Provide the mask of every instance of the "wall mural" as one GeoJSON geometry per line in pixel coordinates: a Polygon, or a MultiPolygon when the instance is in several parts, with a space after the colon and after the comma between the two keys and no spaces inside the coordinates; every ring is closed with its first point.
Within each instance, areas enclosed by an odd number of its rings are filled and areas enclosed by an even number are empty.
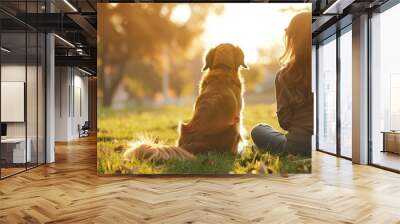
{"type": "Polygon", "coordinates": [[[104,3],[98,5],[98,120],[97,167],[99,175],[172,174],[264,174],[311,173],[311,137],[313,133],[313,98],[311,90],[311,4],[286,4],[259,3],[255,4],[217,3],[204,4],[104,3]]]}

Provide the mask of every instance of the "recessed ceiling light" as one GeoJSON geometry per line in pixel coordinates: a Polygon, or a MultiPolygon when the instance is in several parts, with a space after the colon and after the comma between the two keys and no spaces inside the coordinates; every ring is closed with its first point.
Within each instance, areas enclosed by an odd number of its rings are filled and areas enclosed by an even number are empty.
{"type": "Polygon", "coordinates": [[[63,0],[65,4],[69,6],[74,12],[78,12],[78,10],[67,0],[63,0]]]}
{"type": "Polygon", "coordinates": [[[74,46],[73,44],[62,37],[56,34],[53,35],[63,42],[69,46],[73,48],[75,48],[75,44],[74,46]]]}
{"type": "Polygon", "coordinates": [[[8,53],[9,53],[11,52],[12,51],[4,47],[1,47],[1,51],[8,53]]]}
{"type": "Polygon", "coordinates": [[[356,0],[337,0],[327,8],[322,14],[326,15],[327,14],[342,14],[344,9],[346,8],[354,2],[356,0]]]}
{"type": "Polygon", "coordinates": [[[78,67],[78,71],[79,70],[85,74],[89,75],[90,76],[94,75],[89,72],[85,70],[78,67]]]}

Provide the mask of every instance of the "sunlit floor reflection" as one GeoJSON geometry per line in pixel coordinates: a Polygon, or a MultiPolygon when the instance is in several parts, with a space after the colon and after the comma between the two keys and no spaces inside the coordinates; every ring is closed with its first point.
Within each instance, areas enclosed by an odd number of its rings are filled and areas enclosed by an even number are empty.
{"type": "Polygon", "coordinates": [[[398,154],[393,153],[389,152],[381,152],[377,150],[376,150],[373,155],[373,163],[378,165],[386,167],[397,170],[400,170],[400,155],[398,154]]]}

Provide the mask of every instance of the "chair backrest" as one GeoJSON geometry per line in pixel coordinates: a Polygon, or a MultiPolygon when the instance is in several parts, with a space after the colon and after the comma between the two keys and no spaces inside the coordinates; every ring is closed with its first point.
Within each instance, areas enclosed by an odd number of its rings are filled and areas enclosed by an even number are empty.
{"type": "Polygon", "coordinates": [[[83,124],[82,128],[90,128],[90,122],[89,121],[85,121],[84,126],[83,124]]]}

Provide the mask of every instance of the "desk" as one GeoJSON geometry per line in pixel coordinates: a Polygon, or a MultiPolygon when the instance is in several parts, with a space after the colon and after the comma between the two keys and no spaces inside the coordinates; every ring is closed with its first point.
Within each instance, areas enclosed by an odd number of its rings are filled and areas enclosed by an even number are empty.
{"type": "Polygon", "coordinates": [[[400,154],[400,131],[384,131],[383,134],[383,151],[381,152],[390,152],[398,154],[400,154]]]}
{"type": "Polygon", "coordinates": [[[6,159],[6,163],[20,163],[31,162],[31,146],[32,142],[30,138],[26,138],[28,143],[26,149],[26,154],[25,151],[25,138],[4,138],[6,139],[1,139],[1,147],[2,152],[1,153],[2,159],[6,159]]]}

